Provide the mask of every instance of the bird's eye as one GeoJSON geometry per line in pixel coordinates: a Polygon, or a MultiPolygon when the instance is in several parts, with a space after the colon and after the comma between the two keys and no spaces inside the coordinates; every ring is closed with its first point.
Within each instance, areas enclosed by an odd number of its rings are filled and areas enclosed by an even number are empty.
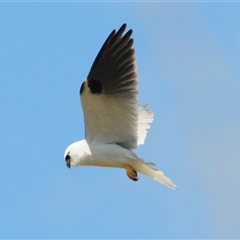
{"type": "Polygon", "coordinates": [[[65,162],[66,161],[70,160],[70,155],[68,153],[65,158],[65,162]]]}

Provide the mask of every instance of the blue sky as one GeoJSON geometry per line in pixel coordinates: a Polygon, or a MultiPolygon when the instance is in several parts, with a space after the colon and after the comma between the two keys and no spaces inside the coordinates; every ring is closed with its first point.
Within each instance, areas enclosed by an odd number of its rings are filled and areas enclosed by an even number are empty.
{"type": "Polygon", "coordinates": [[[0,3],[0,109],[1,113],[0,124],[0,238],[240,238],[240,207],[239,203],[240,193],[240,64],[240,3],[77,3],[0,3]],[[114,29],[118,29],[124,22],[134,30],[137,69],[139,78],[139,102],[148,105],[155,114],[155,119],[150,128],[145,144],[136,153],[147,161],[152,161],[171,178],[178,187],[176,192],[142,175],[138,182],[129,181],[124,170],[92,167],[67,168],[62,157],[66,147],[73,142],[84,138],[84,122],[78,94],[81,83],[86,77],[96,55],[109,33],[114,29]]]}

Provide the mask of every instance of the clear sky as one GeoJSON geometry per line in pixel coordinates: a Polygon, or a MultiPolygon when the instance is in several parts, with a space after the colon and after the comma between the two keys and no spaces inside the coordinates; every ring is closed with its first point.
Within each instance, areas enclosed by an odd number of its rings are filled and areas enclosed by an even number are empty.
{"type": "Polygon", "coordinates": [[[0,156],[0,238],[240,238],[240,98],[240,3],[72,3],[0,3],[0,156]],[[178,186],[178,190],[174,191],[142,175],[137,183],[129,180],[124,170],[92,167],[81,167],[69,169],[65,166],[63,155],[67,146],[73,142],[84,138],[84,126],[83,115],[79,100],[79,88],[86,77],[96,55],[109,33],[114,29],[118,29],[123,23],[127,23],[127,29],[132,28],[136,53],[140,95],[139,102],[148,105],[155,114],[155,119],[150,128],[145,144],[138,149],[137,154],[147,161],[154,161],[161,170],[178,186]]]}

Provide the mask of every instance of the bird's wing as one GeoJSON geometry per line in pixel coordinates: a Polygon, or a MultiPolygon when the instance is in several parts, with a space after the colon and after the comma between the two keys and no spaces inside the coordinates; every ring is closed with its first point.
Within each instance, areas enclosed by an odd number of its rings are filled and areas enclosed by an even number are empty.
{"type": "Polygon", "coordinates": [[[146,133],[138,134],[140,128],[143,133],[146,127],[143,127],[145,117],[147,117],[147,122],[149,122],[148,115],[144,114],[148,111],[138,108],[138,102],[137,98],[138,92],[136,88],[138,83],[135,67],[135,52],[132,47],[133,43],[133,39],[131,38],[132,30],[129,30],[124,36],[123,33],[126,28],[126,24],[123,24],[117,32],[114,29],[103,45],[96,58],[85,81],[83,83],[80,89],[81,102],[84,114],[86,137],[87,142],[116,143],[128,149],[136,149],[139,143],[144,140],[146,133]],[[139,126],[139,118],[142,120],[139,126]],[[138,138],[140,135],[140,142],[138,138]]]}

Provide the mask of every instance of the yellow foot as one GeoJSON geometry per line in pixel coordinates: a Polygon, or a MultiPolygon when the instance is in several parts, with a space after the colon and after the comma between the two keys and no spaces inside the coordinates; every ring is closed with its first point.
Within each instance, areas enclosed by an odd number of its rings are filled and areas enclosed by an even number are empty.
{"type": "Polygon", "coordinates": [[[126,169],[127,175],[130,179],[134,181],[138,181],[137,175],[137,171],[131,166],[130,165],[126,165],[126,169]]]}

